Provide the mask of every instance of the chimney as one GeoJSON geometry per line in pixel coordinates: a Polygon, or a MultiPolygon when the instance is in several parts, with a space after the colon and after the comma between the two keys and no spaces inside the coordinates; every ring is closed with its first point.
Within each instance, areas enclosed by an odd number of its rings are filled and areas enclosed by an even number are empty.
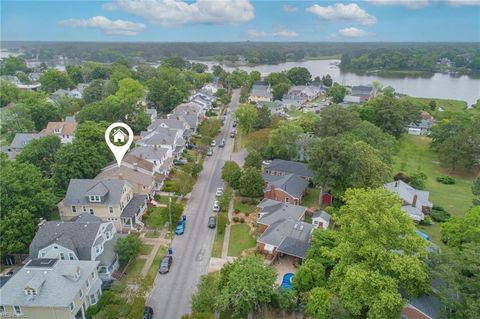
{"type": "Polygon", "coordinates": [[[417,197],[416,193],[413,197],[412,206],[415,207],[416,207],[417,197]]]}

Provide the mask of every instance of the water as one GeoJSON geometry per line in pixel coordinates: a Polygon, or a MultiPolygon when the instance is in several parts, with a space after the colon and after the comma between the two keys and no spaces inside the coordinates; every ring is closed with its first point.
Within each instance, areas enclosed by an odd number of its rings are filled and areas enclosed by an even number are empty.
{"type": "MultiPolygon", "coordinates": [[[[306,67],[311,73],[313,77],[330,74],[334,81],[344,85],[367,85],[375,81],[381,82],[384,87],[388,86],[392,86],[397,92],[416,97],[435,98],[461,100],[465,101],[470,105],[476,103],[476,99],[480,99],[480,79],[475,79],[465,75],[458,76],[441,73],[436,73],[432,76],[420,77],[387,77],[375,75],[363,75],[341,71],[336,65],[341,61],[338,60],[312,60],[300,62],[288,62],[275,65],[259,65],[254,67],[244,66],[239,68],[248,72],[255,70],[260,71],[262,75],[266,75],[272,72],[280,72],[297,66],[302,67],[306,67]]],[[[205,64],[210,67],[219,63],[213,62],[208,62],[198,61],[205,64]]],[[[234,67],[221,66],[226,70],[230,71],[234,70],[234,67]]]]}

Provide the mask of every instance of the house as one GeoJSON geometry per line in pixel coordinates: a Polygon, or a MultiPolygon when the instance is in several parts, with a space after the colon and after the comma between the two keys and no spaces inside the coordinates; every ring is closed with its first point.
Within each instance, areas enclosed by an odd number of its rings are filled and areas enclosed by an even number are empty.
{"type": "Polygon", "coordinates": [[[128,153],[129,154],[150,162],[152,163],[156,172],[161,174],[168,175],[172,167],[165,167],[164,165],[167,159],[167,152],[168,152],[167,148],[158,147],[142,146],[137,146],[128,153]]]}
{"type": "Polygon", "coordinates": [[[251,89],[250,94],[247,100],[251,103],[265,102],[269,102],[273,101],[273,95],[271,91],[270,85],[266,82],[260,81],[256,81],[253,85],[251,89]]]}
{"type": "Polygon", "coordinates": [[[423,119],[418,122],[418,123],[412,122],[406,127],[408,135],[428,135],[430,132],[430,130],[434,123],[423,119]]]}
{"type": "Polygon", "coordinates": [[[293,105],[302,105],[305,103],[313,100],[321,95],[323,91],[320,86],[307,85],[309,86],[295,86],[289,89],[289,91],[283,96],[283,100],[292,101],[296,104],[293,105]]]}
{"type": "Polygon", "coordinates": [[[288,174],[293,174],[301,177],[309,181],[313,176],[313,172],[303,163],[297,162],[278,159],[274,159],[272,162],[264,167],[264,173],[269,175],[276,176],[284,176],[288,174]]]}
{"type": "Polygon", "coordinates": [[[351,94],[345,96],[343,101],[348,104],[352,103],[354,104],[358,104],[366,102],[371,99],[375,97],[377,93],[377,90],[372,86],[367,86],[361,85],[359,86],[352,86],[351,90],[351,94]]]}
{"type": "Polygon", "coordinates": [[[144,159],[138,157],[128,153],[123,159],[120,166],[117,165],[117,162],[113,162],[106,166],[95,178],[98,180],[110,180],[114,179],[125,180],[132,186],[134,193],[148,196],[148,198],[153,198],[155,192],[163,187],[163,179],[160,184],[157,184],[154,174],[157,174],[154,167],[154,164],[144,159]]]}
{"type": "Polygon", "coordinates": [[[210,110],[213,106],[213,98],[207,95],[200,92],[197,93],[190,97],[190,103],[194,103],[198,105],[204,110],[210,110]]]}
{"type": "Polygon", "coordinates": [[[31,260],[0,288],[0,309],[3,317],[17,317],[41,319],[63,318],[68,319],[86,319],[86,311],[88,307],[97,303],[102,293],[101,282],[97,271],[98,261],[76,260],[64,260],[45,258],[31,260]]]}
{"type": "Polygon", "coordinates": [[[141,132],[141,139],[137,143],[137,145],[144,146],[163,148],[167,148],[167,157],[169,158],[173,157],[178,158],[182,153],[185,147],[186,142],[185,141],[180,130],[166,128],[159,126],[153,131],[145,131],[141,132]]]}
{"type": "Polygon", "coordinates": [[[445,307],[437,296],[433,294],[415,297],[411,299],[406,298],[406,294],[401,293],[407,301],[407,305],[401,310],[401,319],[434,319],[443,318],[442,314],[445,309],[445,307]]]}
{"type": "Polygon", "coordinates": [[[317,228],[321,227],[322,228],[326,230],[327,229],[328,229],[330,223],[331,217],[329,214],[322,210],[320,211],[315,211],[312,215],[312,224],[317,228]]]}
{"type": "Polygon", "coordinates": [[[10,159],[14,159],[23,149],[30,142],[35,139],[41,138],[46,136],[46,134],[42,133],[17,133],[9,146],[3,149],[3,152],[7,154],[10,159]]]}
{"type": "Polygon", "coordinates": [[[219,86],[218,82],[214,82],[212,83],[208,83],[201,88],[200,91],[202,93],[207,95],[211,97],[213,97],[218,90],[220,86],[219,86]]]}
{"type": "Polygon", "coordinates": [[[180,117],[165,118],[157,119],[151,122],[151,123],[147,129],[147,131],[151,131],[155,130],[159,127],[163,127],[163,128],[179,130],[181,135],[185,140],[189,140],[191,136],[191,132],[190,127],[186,121],[181,117],[179,116],[180,117]]]}
{"type": "Polygon", "coordinates": [[[146,114],[150,117],[151,121],[152,122],[156,120],[157,118],[157,110],[154,108],[148,108],[146,109],[145,110],[145,114],[146,114]]]}
{"type": "Polygon", "coordinates": [[[64,90],[66,89],[59,89],[54,92],[48,97],[48,100],[53,103],[57,103],[59,98],[64,97],[68,97],[73,98],[80,99],[83,97],[83,93],[82,93],[77,89],[70,90],[70,89],[64,90]]]}
{"type": "Polygon", "coordinates": [[[266,185],[264,192],[264,198],[280,201],[297,205],[301,203],[306,192],[309,184],[307,180],[297,175],[292,174],[280,175],[272,175],[264,173],[263,175],[266,185]]]}
{"type": "Polygon", "coordinates": [[[258,227],[258,231],[262,233],[272,224],[280,219],[284,219],[291,218],[295,220],[299,221],[303,220],[305,215],[307,211],[307,208],[302,206],[289,204],[287,203],[269,199],[263,199],[257,206],[259,216],[257,221],[258,227]]]}
{"type": "Polygon", "coordinates": [[[39,133],[42,133],[48,135],[52,135],[50,134],[56,135],[59,137],[62,143],[72,143],[74,138],[76,127],[77,129],[77,123],[75,122],[69,122],[66,121],[62,122],[48,122],[47,127],[39,133]]]}
{"type": "Polygon", "coordinates": [[[146,210],[147,202],[147,196],[139,194],[134,194],[132,186],[125,180],[71,179],[65,197],[58,205],[60,216],[62,220],[70,220],[78,216],[83,213],[89,213],[100,218],[104,221],[112,221],[117,231],[137,230],[143,228],[142,217],[146,210]]]}
{"type": "Polygon", "coordinates": [[[113,138],[115,143],[125,143],[125,139],[128,138],[128,135],[123,132],[119,127],[118,129],[114,130],[112,134],[113,138]]]}
{"type": "Polygon", "coordinates": [[[205,110],[199,105],[195,103],[189,103],[184,103],[177,106],[172,112],[169,116],[169,118],[180,118],[186,122],[189,126],[192,131],[196,131],[199,124],[201,120],[205,119],[205,110]]]}
{"type": "Polygon", "coordinates": [[[97,270],[102,280],[110,280],[114,271],[118,269],[119,265],[117,255],[114,250],[114,247],[118,237],[114,224],[110,221],[104,222],[99,218],[88,213],[83,213],[72,221],[48,221],[41,224],[37,232],[30,245],[28,261],[38,258],[51,258],[65,260],[79,260],[98,261],[97,270]]]}
{"type": "Polygon", "coordinates": [[[393,192],[399,196],[403,200],[402,210],[410,216],[415,222],[419,222],[423,220],[425,214],[430,214],[433,204],[429,200],[429,191],[417,190],[401,180],[398,180],[393,182],[385,184],[384,188],[393,192]]]}

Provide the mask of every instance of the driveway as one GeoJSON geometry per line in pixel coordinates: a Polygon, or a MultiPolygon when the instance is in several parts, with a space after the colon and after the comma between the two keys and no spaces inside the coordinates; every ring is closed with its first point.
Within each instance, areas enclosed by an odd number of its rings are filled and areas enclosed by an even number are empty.
{"type": "Polygon", "coordinates": [[[226,143],[224,148],[215,147],[213,156],[206,158],[203,169],[193,189],[185,210],[187,217],[187,227],[184,235],[175,237],[173,241],[173,263],[170,272],[164,275],[157,274],[153,288],[147,300],[147,305],[154,309],[154,318],[161,319],[178,319],[183,315],[190,312],[191,306],[191,296],[195,292],[200,276],[207,273],[210,258],[216,229],[207,228],[208,217],[214,214],[212,210],[216,188],[222,185],[221,174],[221,169],[224,163],[231,158],[233,147],[233,139],[229,138],[229,133],[232,127],[232,112],[239,102],[239,91],[235,90],[232,96],[232,101],[224,126],[217,140],[225,139],[226,143]]]}

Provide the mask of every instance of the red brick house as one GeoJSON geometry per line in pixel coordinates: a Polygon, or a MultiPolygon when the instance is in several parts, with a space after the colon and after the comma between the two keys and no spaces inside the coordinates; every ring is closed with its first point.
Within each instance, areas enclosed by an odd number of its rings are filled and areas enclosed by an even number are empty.
{"type": "Polygon", "coordinates": [[[264,198],[270,199],[283,202],[297,205],[302,203],[303,198],[307,191],[309,182],[301,177],[293,174],[289,174],[281,176],[274,176],[267,174],[263,174],[264,179],[266,183],[266,186],[264,190],[264,198]]]}

